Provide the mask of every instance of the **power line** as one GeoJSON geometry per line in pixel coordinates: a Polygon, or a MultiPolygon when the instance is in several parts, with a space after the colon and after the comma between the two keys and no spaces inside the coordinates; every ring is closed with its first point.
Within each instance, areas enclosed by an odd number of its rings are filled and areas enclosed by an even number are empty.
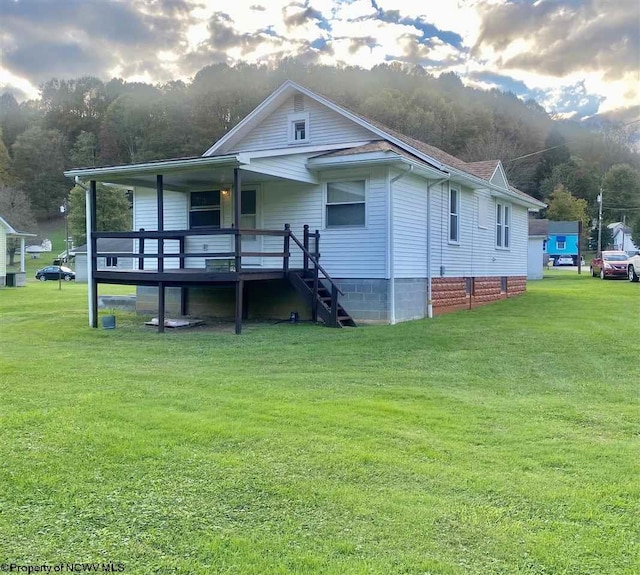
{"type": "MultiPolygon", "coordinates": [[[[514,162],[515,161],[529,157],[539,154],[561,147],[565,146],[569,143],[572,143],[579,140],[581,138],[575,138],[561,144],[540,150],[527,154],[514,158],[507,160],[506,159],[504,163],[514,162]]],[[[620,126],[620,129],[636,123],[640,122],[640,118],[627,123],[620,126]]]]}

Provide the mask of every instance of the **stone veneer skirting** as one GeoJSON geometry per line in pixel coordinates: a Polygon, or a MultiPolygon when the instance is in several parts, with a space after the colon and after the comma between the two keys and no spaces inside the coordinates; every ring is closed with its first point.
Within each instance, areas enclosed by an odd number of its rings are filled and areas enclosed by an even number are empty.
{"type": "Polygon", "coordinates": [[[434,314],[444,313],[461,309],[470,309],[492,302],[522,294],[526,291],[526,276],[507,276],[503,277],[486,277],[464,278],[459,277],[445,278],[432,278],[432,293],[434,314]]]}

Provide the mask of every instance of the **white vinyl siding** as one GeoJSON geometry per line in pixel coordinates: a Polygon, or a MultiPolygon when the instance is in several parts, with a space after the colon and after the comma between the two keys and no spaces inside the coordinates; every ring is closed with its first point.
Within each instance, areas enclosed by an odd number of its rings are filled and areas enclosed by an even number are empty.
{"type": "MultiPolygon", "coordinates": [[[[370,171],[354,170],[343,170],[325,175],[327,180],[343,179],[350,180],[368,178],[367,201],[367,227],[323,229],[324,194],[322,185],[305,185],[282,182],[264,182],[263,187],[262,221],[264,229],[283,229],[284,223],[289,223],[293,232],[301,242],[303,237],[303,225],[308,224],[311,232],[320,230],[321,265],[335,278],[384,278],[386,267],[386,169],[378,168],[370,171]]],[[[265,237],[263,247],[264,251],[282,251],[282,238],[265,237]]],[[[292,259],[289,265],[293,268],[302,266],[302,255],[300,249],[291,242],[292,259]]],[[[263,266],[270,267],[281,264],[281,259],[263,258],[263,266]]]]}
{"type": "MultiPolygon", "coordinates": [[[[155,190],[146,188],[135,188],[134,193],[134,231],[143,228],[147,231],[157,230],[157,196],[155,190]]],[[[164,218],[164,230],[181,230],[188,229],[188,199],[187,194],[165,190],[163,196],[164,218]]],[[[179,242],[175,240],[164,240],[164,253],[179,253],[179,242]]],[[[144,249],[145,253],[157,253],[157,240],[145,240],[144,249]]],[[[179,268],[179,258],[169,258],[164,261],[164,269],[179,268]]],[[[157,269],[157,260],[153,258],[146,258],[144,262],[145,269],[157,269]]],[[[136,239],[134,252],[138,252],[138,243],[136,239]]]]}
{"type": "Polygon", "coordinates": [[[254,172],[301,182],[312,183],[317,183],[316,176],[310,172],[306,167],[306,163],[310,155],[317,155],[317,152],[312,154],[302,154],[282,155],[259,158],[252,158],[250,162],[247,166],[243,166],[243,171],[254,172]]]}
{"type": "MultiPolygon", "coordinates": [[[[308,130],[309,136],[307,145],[317,145],[336,144],[374,139],[379,139],[373,133],[330,109],[306,97],[304,97],[304,111],[309,117],[308,130]]],[[[289,129],[290,125],[289,118],[294,112],[294,100],[293,96],[259,124],[243,139],[230,149],[223,152],[252,151],[285,148],[291,145],[289,129]]]]}
{"type": "Polygon", "coordinates": [[[448,192],[446,186],[444,191],[437,190],[432,191],[432,212],[434,228],[432,238],[432,277],[440,277],[441,265],[444,269],[444,277],[510,276],[514,275],[527,276],[528,224],[528,213],[526,208],[514,204],[510,206],[510,250],[496,249],[496,198],[492,197],[489,190],[480,189],[475,191],[462,187],[460,198],[460,246],[449,244],[447,240],[448,192]],[[478,203],[488,201],[488,228],[479,227],[478,214],[478,203]]]}
{"type": "MultiPolygon", "coordinates": [[[[414,176],[405,176],[392,184],[393,209],[394,219],[393,223],[394,275],[398,278],[407,278],[426,277],[427,263],[427,180],[414,176]]],[[[392,171],[392,177],[398,174],[392,171]]]]}

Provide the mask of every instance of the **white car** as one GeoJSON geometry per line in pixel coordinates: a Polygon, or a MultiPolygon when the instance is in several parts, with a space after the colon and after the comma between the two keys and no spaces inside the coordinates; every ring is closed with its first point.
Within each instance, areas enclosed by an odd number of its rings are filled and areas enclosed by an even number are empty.
{"type": "Polygon", "coordinates": [[[573,256],[563,255],[558,257],[555,261],[554,266],[569,265],[574,265],[573,256]]]}
{"type": "Polygon", "coordinates": [[[629,258],[628,263],[628,278],[630,282],[636,282],[640,281],[640,253],[629,258]]]}

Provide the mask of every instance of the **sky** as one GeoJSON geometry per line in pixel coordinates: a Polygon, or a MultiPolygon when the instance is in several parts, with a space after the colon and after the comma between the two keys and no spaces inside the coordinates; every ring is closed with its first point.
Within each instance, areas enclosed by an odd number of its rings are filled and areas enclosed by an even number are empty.
{"type": "Polygon", "coordinates": [[[74,78],[93,75],[105,81],[117,76],[129,81],[160,83],[180,79],[188,82],[201,67],[216,63],[276,63],[285,56],[297,56],[310,63],[367,67],[394,61],[420,65],[433,75],[454,71],[469,86],[510,91],[524,99],[532,98],[559,117],[584,117],[640,105],[640,2],[636,0],[191,0],[0,0],[0,93],[10,91],[20,100],[38,97],[38,86],[51,78],[74,78]]]}

